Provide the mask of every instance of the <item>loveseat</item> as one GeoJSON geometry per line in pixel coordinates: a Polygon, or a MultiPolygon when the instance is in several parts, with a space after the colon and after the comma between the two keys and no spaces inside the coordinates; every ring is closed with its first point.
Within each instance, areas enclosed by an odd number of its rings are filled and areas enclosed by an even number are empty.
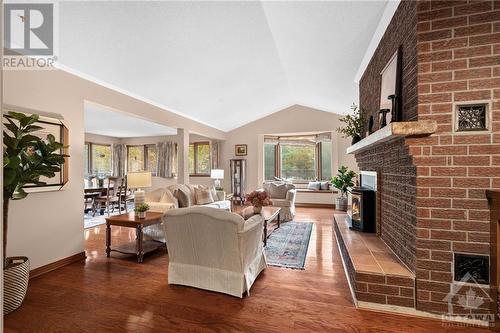
{"type": "Polygon", "coordinates": [[[246,220],[240,215],[223,210],[210,207],[195,206],[187,208],[175,209],[167,211],[164,226],[169,256],[168,277],[168,283],[189,286],[224,293],[241,298],[246,291],[249,296],[250,289],[260,272],[267,267],[262,240],[263,234],[263,216],[255,215],[246,220]]]}

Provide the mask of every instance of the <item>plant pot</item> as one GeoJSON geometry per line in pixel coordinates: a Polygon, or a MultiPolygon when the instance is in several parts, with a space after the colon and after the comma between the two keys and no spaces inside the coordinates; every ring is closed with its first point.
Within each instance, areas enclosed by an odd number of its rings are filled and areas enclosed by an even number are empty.
{"type": "Polygon", "coordinates": [[[343,197],[337,197],[335,200],[335,209],[338,210],[343,211],[347,211],[347,208],[348,202],[347,198],[343,197]]]}
{"type": "Polygon", "coordinates": [[[29,279],[29,274],[30,266],[28,257],[9,257],[5,259],[7,263],[4,269],[4,297],[3,314],[5,315],[15,310],[20,307],[25,297],[27,291],[29,279]]]}
{"type": "Polygon", "coordinates": [[[146,212],[138,212],[137,214],[138,218],[142,219],[146,218],[146,212]]]}
{"type": "Polygon", "coordinates": [[[358,135],[357,134],[352,137],[352,143],[351,141],[352,145],[353,145],[360,141],[361,141],[362,138],[358,135]]]}
{"type": "Polygon", "coordinates": [[[262,210],[262,206],[253,206],[254,215],[255,214],[260,214],[262,210]]]}

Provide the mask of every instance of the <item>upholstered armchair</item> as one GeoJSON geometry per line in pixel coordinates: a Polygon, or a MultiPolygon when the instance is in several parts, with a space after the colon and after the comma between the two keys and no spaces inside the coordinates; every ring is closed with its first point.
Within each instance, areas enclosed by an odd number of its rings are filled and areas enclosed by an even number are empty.
{"type": "Polygon", "coordinates": [[[250,289],[260,272],[267,267],[265,258],[262,239],[263,233],[263,218],[259,215],[255,215],[245,221],[240,215],[212,207],[197,206],[193,207],[168,210],[164,218],[164,226],[169,256],[168,277],[168,283],[189,286],[224,293],[241,298],[246,291],[249,296],[250,289]]]}
{"type": "Polygon", "coordinates": [[[279,207],[281,208],[280,215],[280,220],[284,222],[291,221],[295,218],[295,205],[296,189],[294,185],[290,183],[276,182],[263,182],[263,189],[271,196],[272,206],[279,207]]]}

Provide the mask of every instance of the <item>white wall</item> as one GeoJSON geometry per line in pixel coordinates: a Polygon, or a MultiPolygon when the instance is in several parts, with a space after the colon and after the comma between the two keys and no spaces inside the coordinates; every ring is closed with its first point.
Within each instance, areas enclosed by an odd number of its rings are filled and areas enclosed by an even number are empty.
{"type": "MultiPolygon", "coordinates": [[[[264,135],[275,134],[291,134],[321,132],[332,132],[332,174],[336,174],[337,169],[341,165],[345,165],[349,168],[356,171],[358,170],[354,157],[346,154],[346,148],[351,145],[350,140],[342,138],[335,130],[341,125],[339,120],[340,116],[336,114],[298,105],[294,105],[281,111],[255,121],[227,133],[227,140],[224,142],[222,152],[224,169],[227,175],[229,174],[230,159],[235,158],[234,151],[235,144],[248,144],[248,156],[244,157],[247,161],[247,192],[260,187],[263,180],[263,141],[264,135]]],[[[230,181],[229,177],[225,177],[224,182],[224,186],[226,190],[230,190],[230,181]]],[[[306,194],[310,196],[313,194],[306,194]]]]}
{"type": "Polygon", "coordinates": [[[32,269],[42,266],[84,251],[83,226],[83,166],[84,128],[84,102],[87,100],[110,107],[116,110],[158,123],[177,128],[186,128],[194,132],[219,139],[225,139],[225,133],[163,109],[151,105],[65,72],[57,70],[47,70],[45,71],[11,71],[3,72],[3,102],[8,105],[62,115],[69,126],[69,152],[70,156],[69,167],[69,182],[64,190],[60,191],[30,194],[26,199],[12,203],[9,216],[10,220],[9,227],[7,256],[25,255],[30,258],[32,269]]]}

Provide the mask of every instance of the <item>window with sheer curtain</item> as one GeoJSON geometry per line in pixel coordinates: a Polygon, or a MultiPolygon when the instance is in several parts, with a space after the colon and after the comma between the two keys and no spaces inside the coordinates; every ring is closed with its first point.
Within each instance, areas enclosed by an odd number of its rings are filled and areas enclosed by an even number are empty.
{"type": "Polygon", "coordinates": [[[196,176],[196,175],[205,176],[210,175],[211,168],[210,151],[210,146],[209,142],[194,142],[189,145],[189,170],[190,174],[196,176]]]}
{"type": "Polygon", "coordinates": [[[264,148],[264,174],[265,180],[272,180],[276,177],[288,179],[297,182],[304,182],[314,180],[330,180],[332,173],[331,166],[332,146],[331,139],[328,134],[320,134],[322,135],[308,136],[265,137],[264,148]]]}
{"type": "Polygon", "coordinates": [[[152,175],[156,175],[157,171],[157,150],[156,145],[152,144],[148,145],[131,145],[127,146],[127,172],[150,171],[152,175]]]}

